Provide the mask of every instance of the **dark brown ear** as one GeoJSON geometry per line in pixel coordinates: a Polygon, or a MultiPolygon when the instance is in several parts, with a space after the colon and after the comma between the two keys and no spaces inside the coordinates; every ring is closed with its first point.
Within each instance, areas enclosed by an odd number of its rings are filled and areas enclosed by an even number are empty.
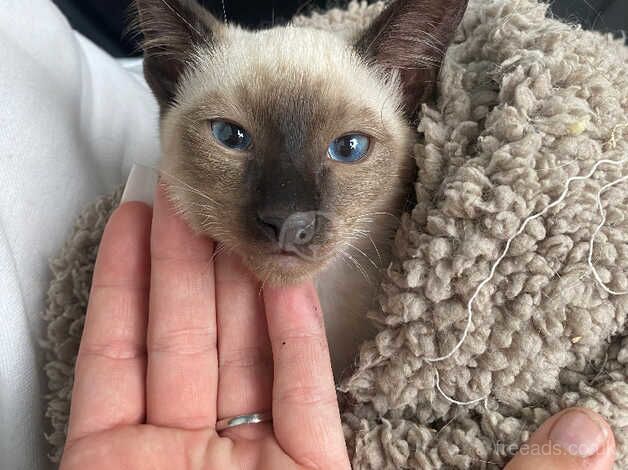
{"type": "Polygon", "coordinates": [[[402,82],[406,113],[413,118],[421,103],[430,99],[434,93],[440,67],[446,50],[466,9],[467,0],[396,0],[391,3],[374,21],[358,40],[355,47],[364,56],[390,71],[397,70],[402,82]]]}
{"type": "Polygon", "coordinates": [[[144,54],[144,75],[158,101],[162,110],[171,105],[175,95],[177,85],[197,46],[211,46],[213,31],[220,26],[220,22],[194,0],[135,0],[135,6],[137,14],[136,27],[143,36],[142,47],[144,54]]]}

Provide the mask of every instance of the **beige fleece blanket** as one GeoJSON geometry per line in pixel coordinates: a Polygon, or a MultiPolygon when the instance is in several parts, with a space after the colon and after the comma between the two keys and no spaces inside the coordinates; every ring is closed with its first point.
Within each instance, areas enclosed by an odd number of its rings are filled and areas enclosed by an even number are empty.
{"type": "MultiPolygon", "coordinates": [[[[628,246],[628,183],[622,180],[628,170],[628,92],[628,51],[622,42],[546,18],[547,7],[532,0],[473,0],[443,66],[438,104],[423,107],[414,157],[418,167],[417,206],[404,217],[395,241],[395,256],[380,289],[380,308],[367,314],[381,332],[362,347],[354,373],[339,386],[346,438],[354,469],[442,468],[500,468],[545,418],[563,408],[576,405],[592,408],[611,421],[618,445],[617,468],[628,468],[628,339],[626,335],[628,246]]],[[[47,401],[53,459],[58,459],[65,438],[74,362],[81,333],[93,263],[104,224],[119,199],[119,193],[102,198],[84,211],[65,247],[51,265],[54,277],[48,296],[46,353],[50,390],[47,401]]],[[[295,23],[350,34],[366,25],[383,8],[381,3],[352,2],[348,8],[294,19],[295,23]]]]}

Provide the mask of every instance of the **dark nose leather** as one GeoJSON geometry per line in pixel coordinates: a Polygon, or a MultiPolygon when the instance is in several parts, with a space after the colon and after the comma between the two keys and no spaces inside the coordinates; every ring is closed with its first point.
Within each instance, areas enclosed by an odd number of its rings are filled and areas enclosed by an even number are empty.
{"type": "Polygon", "coordinates": [[[316,213],[312,211],[308,212],[295,212],[287,216],[282,216],[278,214],[266,213],[262,213],[258,214],[258,223],[266,235],[273,241],[279,244],[279,246],[285,249],[297,245],[307,245],[314,237],[316,230],[316,213]]]}

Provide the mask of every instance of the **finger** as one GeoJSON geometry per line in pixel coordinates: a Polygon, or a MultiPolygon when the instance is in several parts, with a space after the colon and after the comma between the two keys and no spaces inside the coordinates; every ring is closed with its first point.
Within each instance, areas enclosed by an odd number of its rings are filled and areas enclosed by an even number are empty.
{"type": "Polygon", "coordinates": [[[570,470],[577,469],[600,470],[612,470],[615,454],[615,441],[611,430],[607,423],[598,415],[590,410],[582,408],[571,408],[560,413],[547,420],[519,450],[517,454],[507,466],[505,470],[570,470]]]}
{"type": "Polygon", "coordinates": [[[156,193],[151,239],[151,279],[149,315],[147,337],[148,364],[147,369],[147,421],[151,424],[189,429],[195,429],[215,425],[216,416],[217,365],[215,304],[213,266],[211,259],[213,244],[206,238],[195,234],[181,218],[175,213],[160,183],[156,193]]]}
{"type": "MultiPolygon", "coordinates": [[[[230,254],[217,256],[215,265],[218,333],[219,369],[218,409],[218,419],[270,410],[273,374],[272,365],[272,354],[269,341],[260,287],[256,279],[243,265],[236,255],[230,254]]],[[[228,434],[246,432],[249,427],[240,426],[229,431],[228,434]]]]}
{"type": "Polygon", "coordinates": [[[338,405],[320,305],[313,284],[308,284],[278,288],[267,288],[264,292],[265,308],[274,362],[273,400],[272,404],[274,429],[278,440],[287,453],[300,464],[326,468],[350,468],[341,426],[338,405]]]}
{"type": "Polygon", "coordinates": [[[143,421],[145,412],[145,343],[146,315],[148,308],[149,248],[151,209],[143,203],[125,203],[113,213],[104,231],[96,263],[87,313],[76,365],[68,435],[68,442],[123,424],[136,424],[143,421]]]}

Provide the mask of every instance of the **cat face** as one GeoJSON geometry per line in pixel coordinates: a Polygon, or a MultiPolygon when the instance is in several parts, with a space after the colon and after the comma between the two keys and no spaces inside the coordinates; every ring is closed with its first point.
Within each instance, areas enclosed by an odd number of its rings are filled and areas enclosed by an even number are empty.
{"type": "Polygon", "coordinates": [[[309,275],[337,256],[369,226],[369,216],[384,211],[397,211],[412,175],[412,161],[409,155],[410,129],[403,115],[397,84],[374,73],[351,48],[330,33],[288,27],[252,33],[233,28],[223,31],[224,40],[211,50],[203,51],[197,65],[181,82],[176,105],[163,118],[164,171],[183,181],[168,180],[175,199],[194,227],[236,250],[262,279],[277,282],[309,275]]]}
{"type": "MultiPolygon", "coordinates": [[[[408,117],[434,82],[426,80],[426,70],[390,67],[388,53],[378,52],[393,35],[376,23],[357,42],[349,42],[329,32],[287,26],[253,32],[221,24],[193,2],[179,1],[164,9],[164,2],[139,1],[140,25],[145,35],[146,77],[161,105],[162,171],[173,201],[192,226],[237,252],[262,281],[277,283],[295,281],[315,273],[333,259],[360,249],[370,232],[392,227],[415,173],[410,151],[413,136],[408,117]]],[[[399,12],[389,7],[379,19],[389,28],[391,23],[404,26],[396,16],[413,12],[406,7],[399,12]]],[[[422,56],[419,63],[429,64],[422,56]]]]}

